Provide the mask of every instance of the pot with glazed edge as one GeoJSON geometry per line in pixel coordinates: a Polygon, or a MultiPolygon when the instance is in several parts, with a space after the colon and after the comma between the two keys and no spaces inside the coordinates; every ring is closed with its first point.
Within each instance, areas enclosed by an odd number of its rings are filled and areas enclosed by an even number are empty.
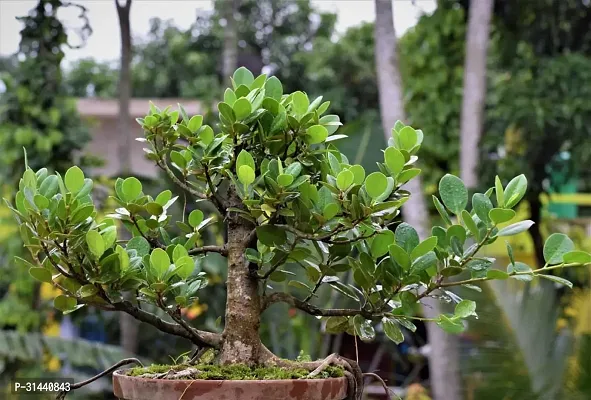
{"type": "Polygon", "coordinates": [[[124,369],[113,373],[113,387],[115,396],[121,400],[279,400],[342,400],[346,398],[347,392],[347,381],[346,377],[318,379],[251,380],[188,380],[152,379],[130,376],[126,375],[124,369]]]}

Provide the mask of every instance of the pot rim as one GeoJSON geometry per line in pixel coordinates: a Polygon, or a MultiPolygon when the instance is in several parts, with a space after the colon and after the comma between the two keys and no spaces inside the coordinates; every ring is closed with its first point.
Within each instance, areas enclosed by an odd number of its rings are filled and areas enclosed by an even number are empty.
{"type": "Polygon", "coordinates": [[[132,376],[122,373],[125,371],[129,371],[130,367],[125,369],[120,369],[113,372],[113,377],[117,377],[119,379],[128,379],[148,381],[167,382],[208,382],[214,383],[219,382],[233,382],[249,384],[250,383],[262,383],[267,382],[276,383],[297,381],[316,382],[324,382],[333,380],[338,381],[343,381],[346,383],[347,378],[345,376],[339,377],[304,379],[280,379],[258,380],[242,379],[244,380],[218,379],[167,379],[145,378],[137,376],[132,376]]]}

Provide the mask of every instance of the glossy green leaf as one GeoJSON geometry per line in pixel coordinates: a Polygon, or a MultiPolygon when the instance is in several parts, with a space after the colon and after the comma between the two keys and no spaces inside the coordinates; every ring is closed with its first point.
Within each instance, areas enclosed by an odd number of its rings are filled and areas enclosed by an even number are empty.
{"type": "Polygon", "coordinates": [[[193,133],[197,132],[202,125],[203,121],[203,116],[201,115],[192,116],[187,125],[188,129],[193,133]]]}
{"type": "Polygon", "coordinates": [[[465,327],[461,320],[454,319],[450,319],[450,318],[444,315],[440,315],[439,319],[437,322],[437,324],[440,328],[449,333],[456,334],[463,332],[465,329],[465,327]]]}
{"type": "Polygon", "coordinates": [[[438,260],[436,255],[432,250],[424,255],[419,257],[415,260],[413,262],[411,266],[411,273],[418,273],[427,269],[437,264],[438,260]]]}
{"type": "Polygon", "coordinates": [[[436,208],[443,220],[447,225],[452,225],[452,222],[450,217],[442,203],[441,203],[437,197],[433,195],[432,198],[434,204],[436,208]]]}
{"type": "Polygon", "coordinates": [[[477,316],[476,311],[476,304],[474,301],[468,300],[463,300],[455,306],[454,316],[462,318],[466,318],[470,316],[477,316]]]}
{"type": "Polygon", "coordinates": [[[186,280],[193,272],[195,268],[195,264],[193,259],[189,256],[180,256],[175,262],[175,272],[181,279],[186,280]]]}
{"type": "Polygon", "coordinates": [[[355,335],[359,337],[362,341],[367,342],[372,340],[375,336],[375,331],[372,325],[371,321],[366,320],[360,315],[356,315],[353,319],[353,324],[355,335]]]}
{"type": "Polygon", "coordinates": [[[468,192],[462,180],[454,175],[447,174],[439,181],[439,191],[442,202],[452,213],[459,215],[466,207],[468,200],[468,192]]]}
{"type": "Polygon", "coordinates": [[[389,245],[389,253],[391,258],[406,271],[410,268],[411,264],[411,259],[410,257],[403,248],[396,244],[389,245]]]}
{"type": "Polygon", "coordinates": [[[562,263],[564,255],[574,250],[575,246],[572,240],[567,236],[563,234],[559,233],[554,233],[547,238],[543,249],[543,253],[545,261],[550,265],[553,265],[562,263]]]}
{"type": "Polygon", "coordinates": [[[503,208],[505,206],[505,202],[504,189],[501,181],[499,177],[497,175],[495,178],[495,191],[497,203],[497,207],[499,208],[503,208]]]}
{"type": "Polygon", "coordinates": [[[395,229],[395,239],[396,243],[408,253],[410,254],[414,248],[418,245],[420,241],[417,231],[412,226],[407,223],[402,223],[395,229]]]}
{"type": "Polygon", "coordinates": [[[476,239],[480,238],[479,237],[479,230],[476,224],[471,215],[467,210],[463,210],[461,214],[461,218],[464,224],[476,239]]]}
{"type": "Polygon", "coordinates": [[[204,218],[204,214],[201,210],[195,209],[197,210],[194,210],[189,214],[188,221],[191,227],[195,228],[196,227],[203,222],[204,218]]]}
{"type": "Polygon", "coordinates": [[[374,258],[378,258],[388,253],[388,247],[394,243],[395,238],[394,232],[388,230],[384,230],[374,237],[371,243],[371,253],[374,258]]]}
{"type": "Polygon", "coordinates": [[[52,281],[52,276],[51,272],[47,269],[42,267],[33,267],[29,269],[29,274],[35,279],[41,282],[51,283],[52,281]]]}
{"type": "Polygon", "coordinates": [[[489,197],[484,194],[478,193],[473,195],[472,202],[472,206],[475,213],[482,222],[487,223],[490,221],[489,212],[493,209],[493,205],[489,197]]]}
{"type": "Polygon", "coordinates": [[[354,165],[349,168],[349,169],[353,174],[354,175],[354,179],[353,183],[356,185],[362,185],[365,179],[365,169],[360,165],[354,165]]]}
{"type": "Polygon", "coordinates": [[[337,187],[341,190],[343,191],[349,188],[353,183],[355,178],[353,173],[349,170],[343,170],[338,174],[337,179],[337,187]]]}
{"type": "Polygon", "coordinates": [[[253,183],[254,182],[256,177],[254,171],[251,167],[247,165],[244,165],[239,168],[238,173],[238,177],[241,182],[245,185],[249,185],[253,183]]]}
{"type": "Polygon", "coordinates": [[[486,274],[487,279],[502,280],[506,279],[510,276],[505,272],[500,270],[494,269],[489,269],[486,274]]]}
{"type": "Polygon", "coordinates": [[[63,312],[69,311],[75,309],[77,305],[77,301],[75,298],[63,295],[58,295],[54,300],[54,307],[59,310],[63,312]]]}
{"type": "Polygon", "coordinates": [[[144,238],[140,236],[136,236],[128,241],[126,248],[128,250],[134,250],[137,252],[137,256],[142,257],[150,253],[150,245],[148,241],[144,238]]]}
{"type": "Polygon", "coordinates": [[[401,148],[404,150],[410,151],[413,148],[418,144],[418,135],[416,130],[409,126],[404,126],[398,133],[398,142],[401,148]]]}
{"type": "Polygon", "coordinates": [[[254,75],[248,69],[244,67],[240,67],[234,72],[233,76],[233,80],[236,86],[237,87],[241,85],[243,85],[250,86],[254,81],[254,75]]]}
{"type": "Polygon", "coordinates": [[[328,136],[328,132],[327,128],[321,125],[314,125],[308,128],[306,132],[307,136],[307,140],[309,144],[318,144],[324,142],[328,136]]]}
{"type": "Polygon", "coordinates": [[[365,189],[368,195],[374,199],[380,197],[386,190],[388,186],[388,180],[386,176],[380,172],[374,172],[366,177],[365,184],[365,189]]]}
{"type": "Polygon", "coordinates": [[[268,78],[266,82],[265,83],[265,92],[266,96],[273,98],[276,100],[280,100],[283,93],[283,88],[281,83],[277,77],[273,76],[269,78],[268,78]]]}
{"type": "Polygon", "coordinates": [[[164,250],[160,248],[155,248],[152,252],[150,256],[150,265],[156,276],[161,277],[165,274],[168,269],[170,265],[170,259],[168,255],[164,250]]]}
{"type": "Polygon", "coordinates": [[[384,332],[388,338],[397,344],[404,342],[404,336],[401,330],[396,322],[391,319],[387,318],[383,318],[382,321],[384,332]]]}
{"type": "Polygon", "coordinates": [[[385,162],[388,168],[392,174],[392,176],[396,176],[401,172],[405,165],[406,161],[403,154],[397,149],[393,147],[388,147],[385,151],[384,156],[385,162]]]}
{"type": "Polygon", "coordinates": [[[301,91],[293,92],[292,99],[292,109],[294,113],[300,116],[306,114],[309,106],[309,100],[307,95],[301,91]]]}
{"type": "Polygon", "coordinates": [[[562,278],[558,276],[552,275],[539,274],[538,276],[541,278],[555,282],[568,287],[571,289],[573,288],[573,283],[566,279],[562,278]]]}
{"type": "Polygon", "coordinates": [[[122,200],[130,202],[138,198],[142,192],[142,184],[137,178],[133,177],[129,177],[124,180],[122,186],[122,191],[125,198],[122,200]]]}
{"type": "Polygon", "coordinates": [[[84,183],[84,173],[80,168],[76,166],[71,166],[66,172],[64,178],[64,182],[66,187],[70,192],[75,193],[79,191],[83,187],[84,183]]]}
{"type": "Polygon", "coordinates": [[[248,99],[246,98],[241,98],[236,100],[232,107],[233,110],[237,120],[242,120],[249,116],[251,114],[252,110],[252,105],[248,99]]]}
{"type": "Polygon", "coordinates": [[[496,208],[492,208],[494,209],[490,210],[488,215],[491,221],[496,224],[500,224],[511,220],[515,217],[516,213],[515,211],[508,209],[496,208]]]}
{"type": "Polygon", "coordinates": [[[512,208],[522,199],[526,192],[527,188],[527,181],[526,176],[522,174],[512,179],[504,189],[504,196],[505,202],[504,206],[507,208],[512,208]]]}
{"type": "Polygon", "coordinates": [[[563,259],[564,263],[571,264],[569,263],[582,264],[586,264],[591,263],[591,254],[588,253],[583,251],[571,251],[569,252],[568,252],[563,255],[563,259]]]}
{"type": "Polygon", "coordinates": [[[423,241],[418,244],[412,251],[410,255],[411,259],[414,260],[421,256],[422,256],[433,250],[437,245],[438,240],[436,236],[432,236],[427,238],[423,241]]]}
{"type": "Polygon", "coordinates": [[[97,259],[101,257],[105,250],[105,244],[103,238],[98,231],[93,230],[89,230],[86,235],[86,242],[90,251],[94,256],[97,259]]]}

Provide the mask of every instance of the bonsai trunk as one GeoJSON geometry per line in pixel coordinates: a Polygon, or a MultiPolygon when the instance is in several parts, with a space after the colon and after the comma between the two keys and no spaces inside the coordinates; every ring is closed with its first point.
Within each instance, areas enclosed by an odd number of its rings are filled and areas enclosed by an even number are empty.
{"type": "MultiPolygon", "coordinates": [[[[235,215],[228,215],[227,232],[228,267],[227,288],[227,298],[225,320],[225,326],[222,336],[222,342],[220,364],[231,364],[240,363],[252,366],[259,363],[262,353],[262,345],[259,335],[261,304],[258,289],[258,280],[249,272],[249,264],[245,256],[245,252],[247,245],[246,241],[253,227],[249,222],[235,215]]],[[[235,194],[230,194],[231,198],[236,197],[235,194]]]]}

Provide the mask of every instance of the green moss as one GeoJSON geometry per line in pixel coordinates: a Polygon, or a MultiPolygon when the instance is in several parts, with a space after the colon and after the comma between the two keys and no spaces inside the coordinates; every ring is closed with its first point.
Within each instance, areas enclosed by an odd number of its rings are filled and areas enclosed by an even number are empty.
{"type": "MultiPolygon", "coordinates": [[[[223,366],[208,364],[191,366],[201,372],[188,378],[184,376],[182,379],[224,380],[267,380],[298,379],[305,378],[309,374],[308,370],[301,368],[286,368],[271,366],[264,366],[252,368],[241,364],[223,366]]],[[[145,374],[154,374],[165,373],[171,370],[176,371],[181,371],[190,367],[184,363],[177,365],[154,365],[147,367],[142,367],[134,368],[128,371],[128,375],[133,376],[141,376],[145,374]]],[[[344,376],[343,368],[335,366],[329,366],[315,378],[320,379],[344,376]]]]}

